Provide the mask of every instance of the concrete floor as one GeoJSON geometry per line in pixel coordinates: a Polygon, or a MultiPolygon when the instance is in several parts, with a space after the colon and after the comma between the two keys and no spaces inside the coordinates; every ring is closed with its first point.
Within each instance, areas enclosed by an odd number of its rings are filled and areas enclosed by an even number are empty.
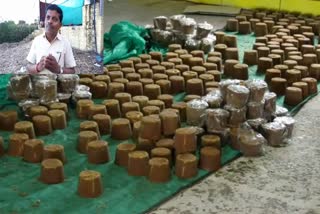
{"type": "MultiPolygon", "coordinates": [[[[319,95],[305,105],[295,117],[296,123],[292,140],[288,146],[280,148],[265,147],[265,156],[257,158],[251,158],[241,157],[192,187],[181,192],[151,212],[153,214],[180,213],[188,214],[193,213],[252,213],[256,214],[263,213],[283,213],[311,214],[320,213],[320,135],[317,126],[320,122],[320,113],[319,109],[320,97],[319,95]]],[[[114,0],[105,4],[105,29],[109,30],[112,24],[122,20],[128,20],[139,25],[152,24],[152,18],[159,15],[168,16],[181,13],[185,7],[193,4],[185,1],[156,0],[114,0]]],[[[191,16],[199,22],[205,20],[214,25],[215,30],[224,27],[227,17],[199,16],[191,16]]]]}

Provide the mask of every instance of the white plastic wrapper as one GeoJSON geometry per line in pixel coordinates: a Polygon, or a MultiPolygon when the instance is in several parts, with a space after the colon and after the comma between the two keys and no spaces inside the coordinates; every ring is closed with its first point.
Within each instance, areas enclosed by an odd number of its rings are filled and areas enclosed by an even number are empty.
{"type": "Polygon", "coordinates": [[[30,116],[28,110],[30,107],[34,106],[38,106],[40,103],[39,99],[24,99],[26,100],[21,100],[18,104],[18,105],[24,114],[24,116],[28,118],[30,116]]]}
{"type": "Polygon", "coordinates": [[[277,117],[287,116],[288,114],[288,109],[284,107],[277,105],[276,106],[276,111],[274,112],[274,116],[277,117]]]}
{"type": "Polygon", "coordinates": [[[185,44],[187,37],[185,34],[180,31],[174,30],[172,30],[173,35],[174,37],[173,39],[175,44],[179,44],[183,46],[185,44]]]}
{"type": "Polygon", "coordinates": [[[9,84],[10,85],[9,89],[13,99],[19,101],[28,98],[30,94],[31,90],[31,83],[30,78],[28,74],[15,74],[10,77],[9,84]]]}
{"type": "Polygon", "coordinates": [[[271,122],[262,125],[263,131],[263,133],[267,140],[269,145],[274,146],[280,146],[286,143],[287,130],[286,127],[283,123],[275,122],[271,122]]]}
{"type": "Polygon", "coordinates": [[[79,91],[74,91],[72,94],[72,99],[74,103],[77,103],[78,100],[83,99],[91,99],[92,97],[92,93],[88,91],[83,91],[77,90],[79,91]]]}
{"type": "Polygon", "coordinates": [[[89,87],[85,85],[78,85],[75,87],[75,91],[88,91],[89,92],[90,91],[90,87],[89,87]]]}
{"type": "Polygon", "coordinates": [[[192,36],[187,36],[184,46],[184,48],[188,50],[190,52],[194,50],[198,50],[200,49],[201,41],[196,39],[192,36]]]}
{"type": "Polygon", "coordinates": [[[274,120],[274,122],[278,122],[284,124],[286,126],[287,130],[287,136],[285,137],[289,138],[293,137],[292,136],[294,126],[295,122],[295,121],[292,117],[288,116],[284,116],[280,117],[276,117],[274,120]]]}
{"type": "Polygon", "coordinates": [[[177,14],[179,15],[174,15],[170,17],[170,21],[172,25],[173,30],[181,31],[181,21],[186,18],[186,16],[181,14],[177,14]]]}
{"type": "Polygon", "coordinates": [[[224,109],[227,110],[230,114],[228,122],[228,126],[231,127],[239,127],[240,125],[241,124],[246,121],[246,119],[247,107],[245,106],[239,109],[225,104],[224,109]]]}
{"type": "Polygon", "coordinates": [[[183,18],[185,19],[181,19],[181,29],[184,34],[194,34],[194,33],[196,26],[196,21],[192,18],[183,18]]]}
{"type": "Polygon", "coordinates": [[[159,29],[151,29],[150,31],[151,37],[153,41],[158,43],[160,39],[160,33],[163,31],[159,29]]]}
{"type": "Polygon", "coordinates": [[[190,101],[187,103],[186,111],[187,121],[186,121],[188,125],[190,125],[202,127],[204,124],[205,116],[205,112],[208,107],[209,107],[208,103],[203,100],[199,99],[195,99],[190,101]]]}
{"type": "Polygon", "coordinates": [[[43,104],[47,105],[49,104],[57,101],[57,81],[55,80],[40,80],[35,84],[35,88],[37,91],[38,96],[39,94],[40,103],[43,104]]]}
{"type": "Polygon", "coordinates": [[[206,123],[207,131],[210,133],[217,133],[224,132],[227,127],[228,122],[230,114],[228,111],[220,108],[216,109],[207,109],[206,112],[206,123]]]}
{"type": "Polygon", "coordinates": [[[75,74],[61,74],[59,75],[58,76],[58,82],[60,91],[64,93],[72,93],[75,89],[78,84],[79,80],[79,76],[75,74]]]}
{"type": "Polygon", "coordinates": [[[198,23],[197,26],[196,38],[198,39],[202,39],[207,37],[211,32],[213,28],[214,27],[210,24],[206,22],[202,22],[204,23],[198,23]]]}
{"type": "Polygon", "coordinates": [[[262,125],[267,123],[267,120],[263,118],[258,118],[254,119],[249,119],[246,121],[251,127],[252,128],[256,131],[260,132],[261,130],[262,125]]]}
{"type": "Polygon", "coordinates": [[[219,83],[219,87],[221,92],[222,97],[224,101],[226,100],[227,90],[228,86],[233,85],[238,85],[240,84],[240,80],[235,79],[237,80],[226,79],[228,80],[224,80],[219,83]]]}
{"type": "Polygon", "coordinates": [[[273,92],[266,92],[264,96],[264,116],[269,122],[272,118],[272,114],[276,111],[276,103],[277,95],[273,92]]]}
{"type": "Polygon", "coordinates": [[[260,102],[263,100],[265,92],[266,92],[268,87],[267,83],[263,80],[249,80],[245,82],[245,84],[250,91],[249,101],[254,102],[260,102]]]}
{"type": "Polygon", "coordinates": [[[264,116],[264,103],[262,102],[250,102],[247,104],[248,112],[247,110],[247,115],[248,119],[252,119],[261,118],[264,116]]]}
{"type": "Polygon", "coordinates": [[[247,134],[243,134],[239,136],[239,142],[240,150],[243,154],[245,156],[250,157],[254,157],[263,155],[264,151],[264,146],[266,143],[266,139],[260,134],[255,132],[251,132],[247,134]]]}
{"type": "Polygon", "coordinates": [[[215,40],[211,39],[213,38],[206,37],[206,38],[201,39],[200,49],[203,51],[204,51],[205,54],[207,54],[213,50],[213,48],[215,40]]]}
{"type": "Polygon", "coordinates": [[[154,17],[153,21],[154,25],[154,27],[159,29],[162,30],[166,30],[167,22],[168,22],[168,18],[164,16],[157,16],[159,17],[154,17]]]}
{"type": "Polygon", "coordinates": [[[238,85],[229,85],[227,89],[226,104],[231,106],[235,108],[241,108],[245,106],[246,105],[249,98],[249,89],[244,86],[238,85]]]}
{"type": "Polygon", "coordinates": [[[173,33],[169,31],[160,31],[158,37],[158,42],[163,45],[165,46],[169,46],[168,45],[173,43],[174,39],[173,33]]]}
{"type": "Polygon", "coordinates": [[[220,108],[223,101],[222,94],[221,96],[221,92],[218,88],[217,90],[210,91],[207,95],[203,96],[202,99],[203,100],[208,103],[210,108],[220,108]]]}

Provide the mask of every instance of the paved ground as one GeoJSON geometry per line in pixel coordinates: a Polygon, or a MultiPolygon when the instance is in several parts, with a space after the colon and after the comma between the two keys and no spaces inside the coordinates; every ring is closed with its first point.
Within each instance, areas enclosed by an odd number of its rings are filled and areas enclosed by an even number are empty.
{"type": "MultiPolygon", "coordinates": [[[[266,147],[265,155],[258,158],[240,158],[188,189],[182,192],[150,213],[154,214],[181,213],[187,214],[192,213],[252,213],[256,214],[261,213],[302,213],[311,214],[320,213],[320,154],[319,143],[320,133],[317,127],[320,122],[320,113],[319,109],[320,97],[318,96],[305,105],[295,117],[296,125],[291,143],[287,147],[279,148],[266,147]]],[[[153,17],[160,15],[168,16],[181,13],[185,7],[192,4],[185,1],[155,0],[115,0],[105,4],[106,24],[106,30],[110,29],[111,25],[122,20],[127,20],[140,25],[151,24],[153,17]]],[[[219,29],[224,26],[226,17],[203,16],[193,16],[198,22],[205,20],[214,25],[215,29],[219,29]]]]}

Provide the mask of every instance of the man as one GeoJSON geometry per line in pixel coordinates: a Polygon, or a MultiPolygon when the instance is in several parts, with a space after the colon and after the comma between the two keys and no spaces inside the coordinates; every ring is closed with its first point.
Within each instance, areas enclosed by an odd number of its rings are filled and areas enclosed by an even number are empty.
{"type": "Polygon", "coordinates": [[[35,38],[33,42],[29,53],[27,57],[28,64],[26,69],[32,74],[47,70],[57,74],[65,73],[75,73],[75,67],[76,65],[71,46],[69,42],[59,33],[59,29],[60,29],[62,25],[63,15],[61,8],[56,5],[49,5],[46,11],[45,24],[45,33],[35,38]]]}

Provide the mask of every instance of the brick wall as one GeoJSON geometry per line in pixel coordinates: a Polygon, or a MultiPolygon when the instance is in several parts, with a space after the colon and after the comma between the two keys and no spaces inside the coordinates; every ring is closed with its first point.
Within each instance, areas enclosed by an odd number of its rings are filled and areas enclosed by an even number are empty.
{"type": "MultiPolygon", "coordinates": [[[[71,26],[61,27],[61,34],[68,38],[72,46],[81,50],[87,51],[91,50],[95,50],[94,28],[93,24],[94,14],[94,4],[90,5],[85,5],[83,8],[83,17],[82,26],[71,26]]],[[[103,47],[103,30],[104,22],[103,17],[100,10],[100,2],[96,2],[96,24],[97,46],[98,53],[102,53],[103,47]]]]}

